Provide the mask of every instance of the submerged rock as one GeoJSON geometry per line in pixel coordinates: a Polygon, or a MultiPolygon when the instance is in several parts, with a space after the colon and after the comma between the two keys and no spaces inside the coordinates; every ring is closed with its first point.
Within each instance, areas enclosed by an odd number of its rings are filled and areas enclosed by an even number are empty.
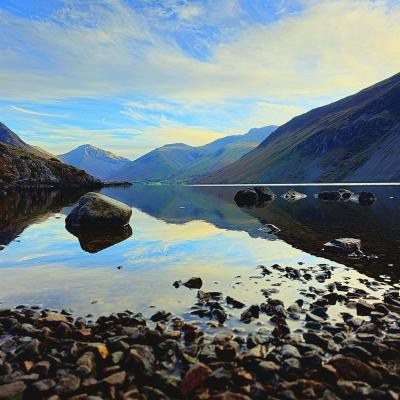
{"type": "Polygon", "coordinates": [[[109,197],[98,193],[89,192],[80,199],[77,207],[74,208],[66,218],[66,223],[67,227],[86,227],[95,225],[108,227],[121,227],[128,224],[129,221],[132,214],[132,209],[125,204],[109,197]]]}

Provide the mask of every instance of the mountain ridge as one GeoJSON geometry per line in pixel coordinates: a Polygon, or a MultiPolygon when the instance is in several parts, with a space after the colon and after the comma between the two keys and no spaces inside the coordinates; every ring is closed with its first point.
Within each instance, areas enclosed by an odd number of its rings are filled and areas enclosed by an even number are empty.
{"type": "Polygon", "coordinates": [[[4,124],[0,123],[0,188],[18,187],[50,187],[75,188],[79,187],[92,188],[100,188],[104,184],[99,180],[88,174],[84,171],[65,164],[44,150],[38,150],[34,147],[24,142],[17,134],[12,131],[4,124]],[[47,157],[42,156],[47,153],[47,157]]]}
{"type": "Polygon", "coordinates": [[[129,159],[119,156],[118,156],[111,152],[89,144],[85,144],[79,146],[68,152],[57,156],[61,160],[65,163],[84,170],[90,174],[100,179],[106,179],[124,165],[130,161],[129,159]]]}
{"type": "Polygon", "coordinates": [[[0,122],[0,142],[10,145],[27,152],[43,158],[48,159],[53,157],[53,155],[38,146],[34,146],[30,145],[24,141],[14,132],[4,124],[0,122]]]}
{"type": "Polygon", "coordinates": [[[385,80],[335,102],[309,111],[294,118],[280,127],[258,146],[240,159],[214,173],[196,180],[196,183],[228,183],[247,182],[262,183],[341,182],[350,182],[354,179],[366,182],[400,180],[400,170],[397,166],[395,152],[393,146],[400,150],[399,138],[400,132],[400,73],[385,80]],[[370,160],[375,157],[375,171],[370,160]],[[381,169],[376,172],[376,165],[380,165],[381,169]]]}
{"type": "Polygon", "coordinates": [[[272,125],[261,128],[254,128],[244,135],[230,135],[216,140],[205,145],[195,147],[182,143],[168,144],[155,149],[133,161],[111,176],[112,179],[125,180],[143,182],[159,181],[178,182],[185,182],[225,165],[240,157],[258,144],[278,127],[272,125]]]}

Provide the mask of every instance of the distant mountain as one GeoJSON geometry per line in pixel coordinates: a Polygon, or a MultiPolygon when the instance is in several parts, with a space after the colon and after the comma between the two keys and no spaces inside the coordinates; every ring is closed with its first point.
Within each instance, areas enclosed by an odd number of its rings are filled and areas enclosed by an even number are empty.
{"type": "Polygon", "coordinates": [[[113,179],[133,181],[137,182],[166,181],[184,182],[219,169],[240,158],[249,151],[253,149],[278,127],[275,126],[269,126],[262,128],[256,128],[243,135],[234,135],[225,137],[214,141],[204,146],[194,147],[181,143],[165,145],[150,152],[124,166],[111,177],[113,179]]]}
{"type": "Polygon", "coordinates": [[[244,183],[248,182],[261,183],[326,182],[383,182],[400,181],[400,73],[356,94],[333,103],[310,111],[293,119],[279,128],[256,148],[237,161],[218,171],[198,180],[203,183],[244,183]]]}
{"type": "Polygon", "coordinates": [[[67,153],[56,156],[62,161],[77,168],[82,169],[94,176],[100,179],[107,179],[117,171],[130,162],[130,160],[126,158],[118,156],[112,153],[88,144],[80,146],[73,150],[67,153]]]}
{"type": "Polygon", "coordinates": [[[53,157],[53,155],[44,150],[37,146],[32,146],[23,141],[19,136],[7,127],[7,126],[0,122],[0,142],[14,146],[22,150],[30,153],[40,157],[48,159],[53,157]]]}

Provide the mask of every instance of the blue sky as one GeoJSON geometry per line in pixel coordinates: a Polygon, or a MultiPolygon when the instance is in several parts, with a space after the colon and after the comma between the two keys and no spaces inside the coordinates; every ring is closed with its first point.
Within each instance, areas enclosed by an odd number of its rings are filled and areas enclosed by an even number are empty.
{"type": "Polygon", "coordinates": [[[400,2],[385,0],[163,0],[1,0],[0,8],[0,120],[21,135],[23,139],[58,154],[84,143],[91,143],[133,159],[152,149],[167,143],[178,142],[199,145],[228,134],[244,133],[253,127],[284,123],[295,115],[349,94],[400,71],[400,2]]]}

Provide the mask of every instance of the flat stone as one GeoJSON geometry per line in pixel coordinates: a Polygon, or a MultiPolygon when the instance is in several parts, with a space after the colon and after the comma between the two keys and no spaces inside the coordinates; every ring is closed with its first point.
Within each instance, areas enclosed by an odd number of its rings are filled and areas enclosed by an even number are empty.
{"type": "Polygon", "coordinates": [[[123,384],[126,378],[126,373],[125,371],[121,371],[113,374],[103,379],[103,382],[111,386],[119,386],[123,384]]]}
{"type": "Polygon", "coordinates": [[[357,380],[370,383],[374,385],[382,383],[382,374],[377,370],[373,368],[367,364],[354,358],[338,355],[332,358],[329,362],[329,364],[334,366],[342,378],[348,380],[357,380]]]}
{"type": "Polygon", "coordinates": [[[183,396],[187,396],[197,388],[202,385],[207,378],[212,374],[212,370],[209,367],[202,363],[198,363],[189,369],[185,374],[182,380],[180,388],[181,393],[183,396]]]}
{"type": "Polygon", "coordinates": [[[0,386],[0,400],[22,400],[24,392],[26,388],[26,386],[23,382],[19,381],[18,382],[14,382],[9,384],[3,385],[0,386]]]}

